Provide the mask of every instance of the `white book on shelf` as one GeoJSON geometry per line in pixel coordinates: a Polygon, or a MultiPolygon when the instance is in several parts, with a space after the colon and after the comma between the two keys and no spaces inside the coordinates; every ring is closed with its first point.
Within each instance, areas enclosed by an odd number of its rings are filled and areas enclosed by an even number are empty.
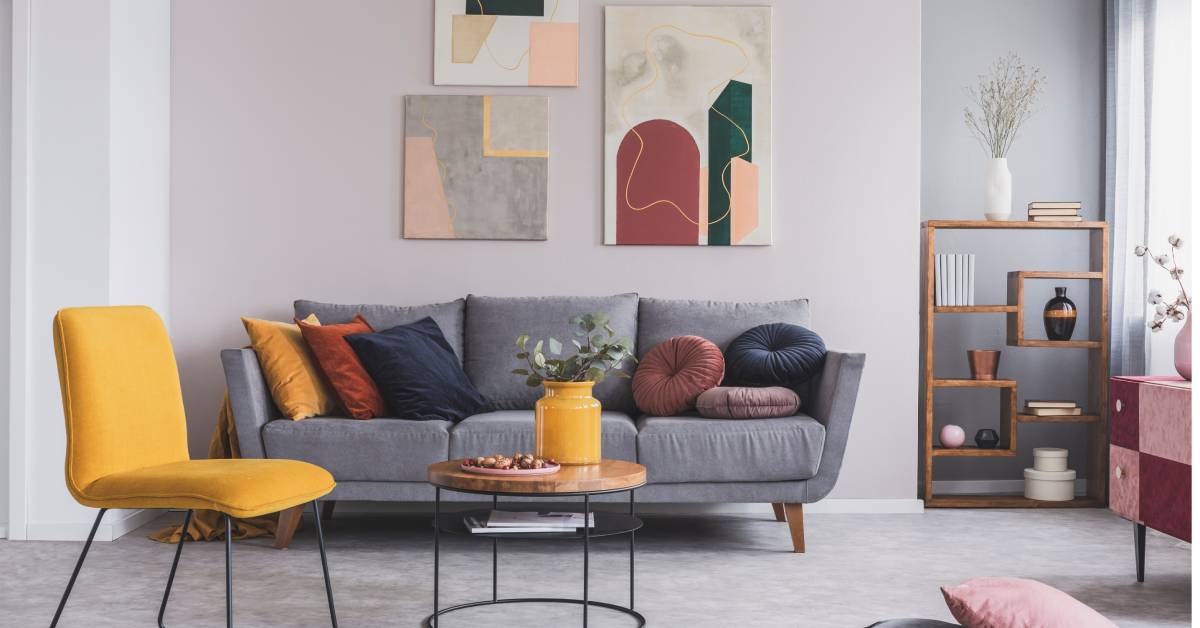
{"type": "Polygon", "coordinates": [[[968,254],[968,284],[967,305],[974,306],[975,304],[975,266],[976,258],[975,254],[968,254]]]}
{"type": "Polygon", "coordinates": [[[946,305],[951,306],[956,305],[955,298],[955,288],[954,290],[955,281],[954,254],[946,254],[946,286],[945,290],[946,294],[946,305]]]}
{"type": "Polygon", "coordinates": [[[944,294],[944,256],[940,254],[935,256],[935,306],[941,306],[945,305],[944,294]]]}
{"type": "Polygon", "coordinates": [[[965,305],[964,291],[965,271],[964,258],[963,254],[955,254],[955,297],[956,305],[960,306],[965,305]]]}

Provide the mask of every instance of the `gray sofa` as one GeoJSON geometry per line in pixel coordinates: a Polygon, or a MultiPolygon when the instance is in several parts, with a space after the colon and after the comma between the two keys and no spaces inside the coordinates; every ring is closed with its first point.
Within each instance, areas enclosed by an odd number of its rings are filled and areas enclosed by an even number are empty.
{"type": "MultiPolygon", "coordinates": [[[[568,320],[577,314],[606,311],[617,334],[634,340],[639,357],[664,339],[679,335],[700,335],[723,348],[748,328],[776,321],[810,326],[808,300],[749,303],[650,299],[627,294],[606,297],[495,298],[472,295],[452,302],[410,307],[296,301],[295,316],[315,314],[323,324],[347,322],[360,312],[378,330],[431,316],[440,326],[472,381],[496,409],[458,422],[316,417],[299,421],[281,420],[252,349],[225,349],[221,355],[242,456],[249,458],[284,458],[304,460],[327,468],[339,482],[329,500],[432,501],[434,492],[425,480],[429,463],[485,453],[533,449],[533,405],[541,393],[510,373],[516,362],[514,340],[517,335],[570,337],[568,320]]],[[[649,484],[636,492],[638,502],[705,503],[773,503],[778,520],[789,520],[795,551],[803,551],[803,504],[818,501],[833,489],[841,467],[865,358],[864,354],[829,351],[821,374],[802,390],[802,412],[786,419],[721,420],[690,416],[660,417],[640,414],[633,401],[629,380],[611,377],[596,386],[594,394],[603,404],[602,424],[603,456],[636,461],[647,467],[649,484]]]]}

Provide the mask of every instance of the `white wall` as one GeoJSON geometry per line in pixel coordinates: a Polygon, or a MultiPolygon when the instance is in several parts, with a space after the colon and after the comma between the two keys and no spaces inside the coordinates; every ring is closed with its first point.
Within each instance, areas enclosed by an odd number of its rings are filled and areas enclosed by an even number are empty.
{"type": "MultiPolygon", "coordinates": [[[[167,309],[164,277],[169,258],[162,240],[147,242],[138,235],[161,238],[166,231],[167,198],[164,194],[169,126],[164,95],[169,91],[169,3],[45,0],[23,5],[21,26],[29,32],[19,56],[28,62],[21,126],[14,129],[27,188],[13,208],[21,223],[13,232],[15,310],[21,314],[9,368],[20,373],[21,396],[14,395],[12,432],[25,442],[22,458],[13,465],[13,503],[20,503],[21,521],[13,520],[12,538],[75,539],[84,537],[96,512],[77,505],[67,493],[63,475],[65,432],[49,322],[61,307],[131,301],[167,309]]],[[[109,540],[145,518],[138,512],[112,511],[97,538],[109,540]]]]}
{"type": "Polygon", "coordinates": [[[837,497],[916,498],[916,432],[921,12],[917,0],[775,2],[775,218],[775,246],[763,248],[604,247],[602,239],[602,1],[582,0],[581,86],[573,90],[432,86],[432,3],[375,0],[335,3],[307,0],[176,0],[173,11],[171,318],[188,408],[192,454],[205,453],[224,387],[218,351],[246,344],[239,315],[290,319],[293,298],[414,304],[460,297],[470,292],[494,295],[599,294],[634,291],[650,296],[746,300],[804,296],[813,299],[814,325],[832,348],[866,352],[869,357],[837,497]],[[548,242],[419,242],[399,239],[404,95],[431,94],[547,94],[551,96],[551,169],[548,242]]]}
{"type": "MultiPolygon", "coordinates": [[[[9,243],[11,236],[11,142],[12,67],[12,0],[0,0],[0,242],[9,243]]],[[[9,399],[9,369],[7,359],[0,359],[0,539],[7,535],[9,503],[9,399]]],[[[8,253],[9,246],[5,246],[5,251],[0,256],[0,356],[9,356],[10,309],[11,305],[10,291],[11,257],[8,253]]]]}
{"type": "MultiPolygon", "coordinates": [[[[991,61],[1012,51],[1018,53],[1027,65],[1039,67],[1047,79],[1044,93],[1008,156],[1013,179],[1014,220],[1023,218],[1026,203],[1035,200],[1082,200],[1085,219],[1095,220],[1102,216],[1104,111],[1104,3],[1093,0],[924,0],[922,7],[922,136],[921,219],[983,219],[984,171],[989,157],[964,126],[962,109],[969,101],[964,89],[990,70],[991,61]]],[[[967,377],[967,348],[1001,348],[1000,376],[1018,379],[1020,399],[1071,398],[1087,402],[1087,351],[1007,347],[1004,314],[938,316],[935,367],[938,377],[967,377]]],[[[981,232],[938,232],[938,252],[977,254],[976,303],[1006,303],[1006,272],[1013,270],[1087,270],[1088,239],[1085,233],[981,232]]],[[[1021,480],[1023,468],[1031,466],[1034,446],[1068,447],[1072,466],[1085,475],[1086,428],[1080,425],[1022,424],[1016,458],[986,460],[940,460],[935,463],[935,481],[1021,480]]],[[[999,401],[994,391],[939,391],[935,398],[935,425],[962,424],[971,439],[978,428],[999,426],[999,401]]],[[[1055,285],[1064,285],[1082,313],[1088,311],[1086,282],[1039,281],[1026,287],[1028,331],[1041,334],[1041,312],[1055,285]]],[[[1082,315],[1074,337],[1087,338],[1089,321],[1082,315]]]]}
{"type": "Polygon", "coordinates": [[[110,0],[110,66],[109,157],[111,227],[110,232],[110,302],[117,304],[150,304],[169,322],[169,257],[170,234],[169,228],[170,22],[170,1],[110,0]]]}

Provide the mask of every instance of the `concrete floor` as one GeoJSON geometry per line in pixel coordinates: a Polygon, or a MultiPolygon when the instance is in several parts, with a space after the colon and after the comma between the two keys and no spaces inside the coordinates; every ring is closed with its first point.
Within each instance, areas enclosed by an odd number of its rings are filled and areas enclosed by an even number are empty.
{"type": "MultiPolygon", "coordinates": [[[[984,574],[1037,578],[1082,600],[1125,628],[1190,626],[1190,546],[1156,534],[1148,538],[1147,582],[1135,583],[1131,525],[1100,509],[1083,510],[977,511],[931,510],[922,515],[808,515],[806,555],[791,555],[787,527],[764,516],[653,517],[638,536],[637,607],[653,626],[861,627],[880,619],[913,616],[950,620],[938,588],[984,574]]],[[[416,516],[375,517],[347,515],[327,523],[326,534],[341,626],[417,626],[432,604],[432,551],[427,519],[416,516]]],[[[94,544],[60,626],[153,626],[173,547],[147,541],[146,534],[166,522],[165,518],[115,542],[94,544]]],[[[268,540],[241,541],[234,546],[236,623],[240,626],[328,626],[316,539],[310,525],[299,532],[291,550],[275,551],[268,540]]],[[[0,541],[0,567],[5,575],[0,592],[0,626],[47,626],[82,543],[0,541]]],[[[581,583],[581,546],[562,542],[505,541],[501,545],[501,596],[579,596],[581,583]]],[[[224,626],[223,543],[186,545],[166,621],[173,626],[224,626]]],[[[490,543],[453,536],[442,545],[442,602],[446,605],[490,596],[490,543]]],[[[443,620],[442,628],[489,626],[579,626],[580,609],[576,606],[528,605],[467,610],[443,620]]],[[[593,545],[591,599],[627,603],[628,543],[608,538],[593,545]]],[[[633,621],[596,609],[591,626],[632,627],[633,621]]]]}

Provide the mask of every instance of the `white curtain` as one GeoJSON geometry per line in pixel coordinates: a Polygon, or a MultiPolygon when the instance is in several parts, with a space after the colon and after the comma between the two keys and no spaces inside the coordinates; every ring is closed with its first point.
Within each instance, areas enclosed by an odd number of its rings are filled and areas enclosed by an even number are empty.
{"type": "Polygon", "coordinates": [[[1132,256],[1133,247],[1148,241],[1151,110],[1156,0],[1107,0],[1107,73],[1105,211],[1111,232],[1111,309],[1110,324],[1111,354],[1110,368],[1113,375],[1139,375],[1145,373],[1147,356],[1146,297],[1147,266],[1144,259],[1132,256]]]}

